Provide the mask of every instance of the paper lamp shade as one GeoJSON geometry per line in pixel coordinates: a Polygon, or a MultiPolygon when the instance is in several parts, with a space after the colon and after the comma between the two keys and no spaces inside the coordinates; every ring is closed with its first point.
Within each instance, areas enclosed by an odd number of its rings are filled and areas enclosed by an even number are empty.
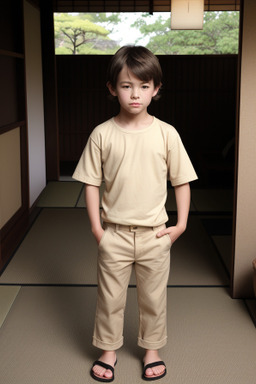
{"type": "Polygon", "coordinates": [[[204,0],[171,0],[171,29],[178,30],[182,29],[187,30],[203,29],[204,4],[204,0]]]}

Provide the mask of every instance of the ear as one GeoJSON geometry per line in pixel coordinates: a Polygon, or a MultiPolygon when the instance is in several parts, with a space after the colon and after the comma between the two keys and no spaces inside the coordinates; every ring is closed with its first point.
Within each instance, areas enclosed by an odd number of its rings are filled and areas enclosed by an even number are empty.
{"type": "Polygon", "coordinates": [[[109,81],[106,85],[111,95],[115,97],[116,95],[117,97],[117,94],[115,90],[110,82],[109,81]]]}
{"type": "Polygon", "coordinates": [[[159,86],[155,87],[153,94],[152,98],[153,97],[155,97],[158,93],[158,92],[161,87],[161,83],[159,86]]]}

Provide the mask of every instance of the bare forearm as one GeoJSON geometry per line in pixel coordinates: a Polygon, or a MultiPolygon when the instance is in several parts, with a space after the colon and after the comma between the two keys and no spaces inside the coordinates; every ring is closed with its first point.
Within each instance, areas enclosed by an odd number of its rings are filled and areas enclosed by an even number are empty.
{"type": "Polygon", "coordinates": [[[171,239],[172,243],[176,241],[182,234],[186,229],[190,205],[190,187],[189,183],[188,183],[175,187],[174,186],[175,192],[176,201],[177,209],[177,224],[174,226],[169,227],[159,232],[158,232],[157,236],[160,237],[168,233],[171,239]]]}
{"type": "Polygon", "coordinates": [[[86,185],[85,188],[85,196],[86,204],[92,232],[96,238],[97,242],[98,241],[102,234],[103,229],[102,229],[100,217],[100,212],[99,208],[100,204],[100,200],[99,187],[91,185],[86,185]]]}
{"type": "Polygon", "coordinates": [[[190,187],[189,183],[188,183],[181,185],[174,188],[175,189],[175,193],[177,209],[177,226],[179,226],[185,230],[186,229],[188,217],[189,213],[191,196],[190,187]]]}

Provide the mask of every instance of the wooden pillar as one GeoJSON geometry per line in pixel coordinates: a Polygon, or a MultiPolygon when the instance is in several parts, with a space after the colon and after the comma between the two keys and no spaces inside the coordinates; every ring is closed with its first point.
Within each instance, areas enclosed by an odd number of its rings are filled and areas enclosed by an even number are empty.
{"type": "Polygon", "coordinates": [[[59,179],[59,140],[58,117],[58,104],[57,100],[56,71],[55,56],[54,33],[53,6],[53,0],[41,0],[40,6],[41,12],[41,22],[42,44],[43,72],[44,109],[45,131],[46,153],[46,175],[47,181],[59,179]]]}
{"type": "Polygon", "coordinates": [[[236,190],[235,225],[233,243],[233,249],[234,263],[232,289],[234,298],[249,298],[253,296],[253,275],[252,262],[256,255],[256,107],[256,42],[256,25],[255,21],[256,13],[256,4],[255,0],[243,0],[242,5],[241,42],[240,47],[241,60],[240,79],[240,93],[237,138],[237,162],[236,167],[237,171],[236,190]]]}

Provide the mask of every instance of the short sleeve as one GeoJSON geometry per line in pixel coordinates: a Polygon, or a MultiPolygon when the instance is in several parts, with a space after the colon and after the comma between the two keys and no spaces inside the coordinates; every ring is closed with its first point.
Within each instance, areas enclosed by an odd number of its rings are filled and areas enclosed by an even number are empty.
{"type": "Polygon", "coordinates": [[[101,151],[99,147],[96,143],[91,136],[90,136],[83,152],[79,161],[72,177],[77,180],[90,185],[100,186],[102,181],[102,174],[101,155],[101,151]]]}
{"type": "Polygon", "coordinates": [[[169,179],[172,185],[172,186],[176,186],[184,184],[195,180],[198,178],[180,137],[176,130],[170,136],[169,134],[168,143],[167,165],[168,169],[169,179]]]}

